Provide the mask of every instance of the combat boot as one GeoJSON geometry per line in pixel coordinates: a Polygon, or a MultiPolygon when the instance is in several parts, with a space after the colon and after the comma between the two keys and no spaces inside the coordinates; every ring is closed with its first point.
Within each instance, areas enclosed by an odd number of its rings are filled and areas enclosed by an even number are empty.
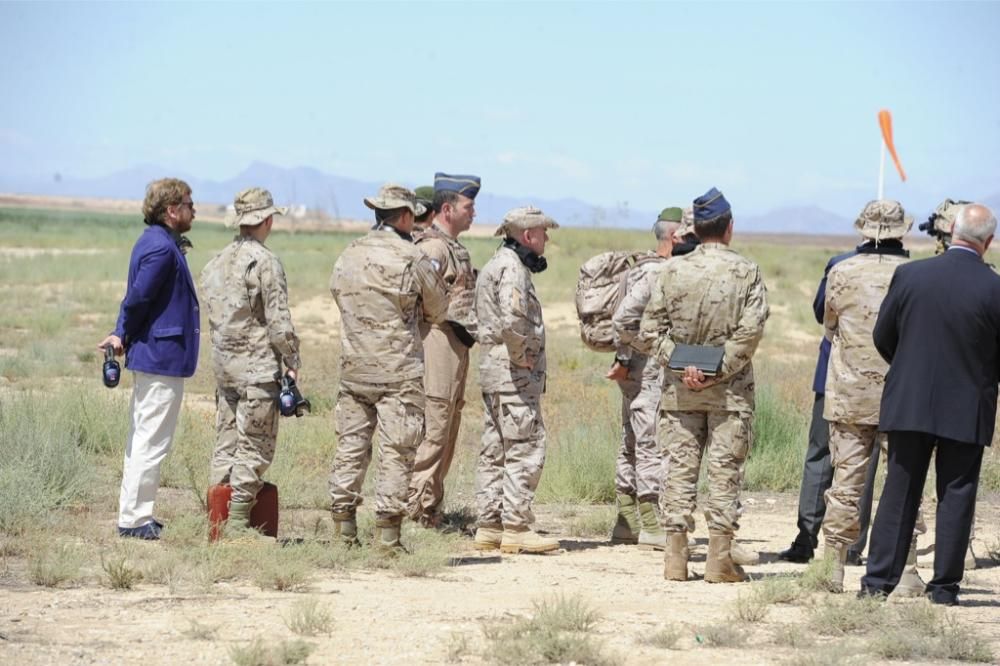
{"type": "Polygon", "coordinates": [[[523,552],[528,553],[541,553],[558,550],[559,546],[558,540],[541,536],[526,526],[518,528],[504,528],[500,548],[502,553],[508,553],[515,554],[523,552]]]}
{"type": "Polygon", "coordinates": [[[229,512],[225,532],[225,539],[230,540],[246,539],[272,542],[276,540],[262,534],[257,530],[250,526],[250,513],[257,501],[243,502],[229,501],[229,512]]]}
{"type": "Polygon", "coordinates": [[[674,532],[667,535],[667,549],[665,554],[664,575],[665,580],[686,581],[688,577],[687,565],[689,558],[689,550],[686,532],[674,532]]]}
{"type": "Polygon", "coordinates": [[[474,539],[473,546],[475,550],[484,551],[499,549],[503,538],[503,529],[501,525],[493,524],[491,525],[481,525],[477,528],[474,539]]]}
{"type": "Polygon", "coordinates": [[[376,519],[373,541],[373,545],[375,549],[386,554],[394,556],[406,552],[400,541],[400,534],[402,518],[398,516],[394,517],[376,519]]]}
{"type": "Polygon", "coordinates": [[[830,567],[830,572],[827,587],[831,592],[837,593],[841,593],[845,590],[843,584],[845,572],[845,566],[848,550],[848,545],[842,545],[836,546],[828,543],[824,545],[823,560],[824,564],[830,567]]]}
{"type": "Polygon", "coordinates": [[[640,531],[638,539],[638,544],[641,549],[665,550],[666,546],[666,534],[661,525],[659,517],[655,506],[652,502],[644,501],[638,504],[640,523],[640,531]]]}
{"type": "Polygon", "coordinates": [[[751,565],[755,565],[759,564],[760,558],[758,552],[746,549],[734,540],[731,546],[731,556],[735,564],[744,566],[751,565]]]}
{"type": "Polygon", "coordinates": [[[357,526],[355,513],[342,513],[332,512],[334,531],[334,540],[348,547],[360,546],[357,534],[357,526]]]}
{"type": "Polygon", "coordinates": [[[917,540],[915,535],[911,543],[905,567],[901,575],[899,582],[893,591],[893,595],[902,598],[910,598],[922,596],[925,593],[926,585],[920,576],[917,570],[917,540]]]}
{"type": "Polygon", "coordinates": [[[620,493],[615,496],[617,513],[610,540],[612,544],[637,544],[640,528],[636,513],[636,502],[634,497],[620,493]]]}
{"type": "Polygon", "coordinates": [[[706,560],[704,580],[709,583],[730,582],[743,582],[749,579],[741,567],[732,560],[731,551],[733,537],[729,535],[710,534],[708,554],[706,560]]]}

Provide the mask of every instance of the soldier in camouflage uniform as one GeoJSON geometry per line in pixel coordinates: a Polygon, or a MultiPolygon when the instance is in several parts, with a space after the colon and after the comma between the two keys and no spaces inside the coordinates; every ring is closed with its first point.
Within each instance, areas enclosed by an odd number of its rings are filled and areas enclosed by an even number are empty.
{"type": "Polygon", "coordinates": [[[225,249],[208,262],[201,274],[201,291],[210,321],[214,371],[217,384],[217,440],[211,463],[210,484],[228,483],[232,489],[229,511],[229,525],[247,528],[250,511],[263,484],[261,477],[273,461],[278,425],[278,395],[282,364],[294,378],[300,369],[299,344],[289,313],[285,273],[280,260],[264,243],[271,231],[275,215],[284,215],[288,209],[274,206],[270,192],[260,188],[249,188],[238,193],[228,224],[237,227],[240,233],[225,249]]]}
{"type": "MultiPolygon", "coordinates": [[[[824,324],[831,349],[825,388],[824,419],[829,422],[831,464],[833,468],[832,484],[825,494],[826,511],[822,526],[825,542],[824,557],[832,560],[831,588],[840,592],[843,588],[844,566],[850,546],[857,540],[860,529],[859,506],[873,447],[880,438],[878,427],[881,395],[888,366],[875,348],[872,335],[879,309],[896,267],[909,258],[901,240],[913,222],[897,201],[879,200],[868,203],[855,223],[855,228],[863,237],[875,242],[860,247],[857,254],[834,265],[827,276],[824,324]]],[[[925,588],[914,567],[909,568],[897,588],[905,594],[913,588],[919,594],[925,588]]],[[[912,559],[915,566],[916,555],[914,538],[912,559]]]]}
{"type": "Polygon", "coordinates": [[[743,465],[750,448],[754,390],[752,359],[769,313],[765,286],[758,266],[729,248],[733,228],[731,209],[721,192],[714,188],[694,201],[695,231],[703,243],[690,253],[666,263],[641,320],[640,337],[663,367],[667,365],[677,343],[724,347],[722,366],[717,377],[707,377],[693,365],[680,374],[665,371],[658,436],[666,458],[667,473],[661,500],[668,539],[664,575],[667,580],[686,580],[689,555],[687,533],[693,525],[692,512],[696,497],[696,487],[703,454],[708,457],[709,495],[705,512],[710,536],[705,573],[706,582],[737,582],[747,577],[731,556],[732,541],[738,528],[738,501],[743,465]]]}
{"type": "Polygon", "coordinates": [[[480,189],[480,178],[469,175],[451,175],[438,172],[435,176],[434,207],[436,214],[429,228],[415,235],[417,246],[427,254],[447,288],[448,308],[447,321],[441,324],[420,323],[425,361],[424,390],[426,399],[425,418],[425,437],[418,448],[409,490],[408,511],[412,519],[427,527],[437,527],[441,520],[440,506],[444,497],[444,481],[453,458],[461,421],[470,349],[475,343],[474,295],[476,276],[468,250],[458,241],[458,236],[470,227],[475,215],[474,200],[480,189]]]}
{"type": "Polygon", "coordinates": [[[475,291],[475,309],[480,347],[479,372],[484,404],[484,430],[477,470],[476,492],[478,509],[478,527],[473,545],[480,550],[500,549],[504,552],[544,552],[558,549],[558,541],[540,536],[530,528],[535,519],[531,507],[545,457],[545,430],[540,403],[546,380],[545,334],[541,308],[530,274],[546,269],[544,253],[548,230],[558,228],[558,224],[538,209],[530,206],[513,209],[506,214],[495,235],[505,237],[502,245],[481,271],[475,291]]]}
{"type": "Polygon", "coordinates": [[[416,450],[424,432],[423,353],[418,327],[422,315],[429,323],[443,323],[447,313],[446,291],[429,258],[412,243],[411,233],[415,217],[425,211],[412,192],[400,186],[388,184],[380,189],[378,196],[364,199],[366,205],[375,211],[376,225],[367,235],[351,243],[336,261],[329,285],[341,314],[341,376],[334,418],[338,444],[329,481],[335,534],[347,544],[357,543],[356,507],[362,502],[361,489],[372,454],[372,437],[378,427],[379,465],[375,483],[376,547],[391,550],[401,548],[399,537],[416,450]]]}
{"type": "Polygon", "coordinates": [[[612,316],[614,342],[616,350],[615,359],[607,378],[616,381],[622,393],[622,440],[616,465],[616,501],[617,513],[611,536],[611,543],[635,544],[660,550],[665,549],[666,535],[662,528],[657,511],[663,467],[663,460],[656,441],[656,422],[661,395],[662,373],[659,363],[641,350],[634,348],[641,318],[655,283],[671,254],[676,241],[674,233],[680,226],[682,212],[681,208],[665,208],[652,228],[658,244],[656,251],[640,258],[625,277],[625,294],[612,316]]]}

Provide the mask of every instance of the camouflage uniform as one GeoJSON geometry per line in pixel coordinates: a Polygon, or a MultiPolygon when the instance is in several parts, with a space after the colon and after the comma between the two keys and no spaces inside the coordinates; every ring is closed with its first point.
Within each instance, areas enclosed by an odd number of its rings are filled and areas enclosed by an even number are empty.
{"type": "Polygon", "coordinates": [[[700,245],[688,255],[672,259],[665,266],[655,286],[640,325],[640,338],[664,367],[677,343],[725,346],[722,369],[713,385],[697,392],[686,388],[680,375],[665,371],[658,435],[668,471],[660,500],[667,533],[681,533],[693,529],[692,511],[702,456],[708,455],[709,494],[705,514],[710,533],[731,537],[738,528],[738,500],[742,467],[751,446],[752,413],[754,406],[754,380],[751,359],[761,338],[769,312],[764,284],[758,266],[721,243],[710,242],[700,245]]]}
{"type": "Polygon", "coordinates": [[[656,427],[663,377],[662,369],[656,359],[634,348],[641,318],[657,280],[666,264],[667,258],[651,255],[630,271],[626,277],[626,293],[613,314],[613,332],[617,359],[629,359],[629,371],[625,380],[618,382],[622,395],[622,440],[616,465],[616,491],[621,494],[635,497],[642,501],[659,501],[661,479],[665,474],[662,457],[657,447],[656,427]]]}
{"type": "Polygon", "coordinates": [[[341,377],[334,418],[338,442],[329,484],[335,521],[353,519],[372,452],[372,435],[378,426],[379,464],[375,490],[375,507],[377,518],[395,519],[405,514],[407,495],[416,449],[424,433],[423,352],[418,330],[421,314],[433,323],[441,323],[446,317],[447,302],[444,287],[428,257],[391,228],[373,230],[347,247],[335,263],[329,286],[341,313],[341,377]]]}
{"type": "MultiPolygon", "coordinates": [[[[527,528],[535,521],[531,507],[544,462],[546,434],[540,404],[546,380],[545,333],[541,307],[529,271],[512,248],[505,245],[500,247],[480,272],[475,291],[475,309],[480,347],[479,372],[484,404],[484,429],[477,469],[476,495],[479,527],[527,528]]],[[[511,211],[508,216],[524,210],[542,216],[540,210],[528,208],[511,211]]],[[[548,217],[545,226],[556,226],[548,217]]]]}
{"type": "Polygon", "coordinates": [[[417,450],[409,492],[409,514],[415,519],[433,519],[444,497],[444,480],[453,458],[461,420],[469,361],[469,347],[466,343],[475,340],[474,294],[476,277],[468,250],[458,241],[433,223],[428,229],[417,236],[416,245],[427,254],[447,288],[448,307],[447,321],[439,324],[421,322],[420,328],[425,358],[424,390],[426,397],[425,436],[417,450]],[[456,333],[456,326],[461,327],[468,338],[464,343],[456,333]]]}
{"type": "MultiPolygon", "coordinates": [[[[878,427],[881,395],[888,366],[875,348],[872,335],[879,308],[886,293],[896,267],[908,259],[901,250],[888,253],[883,250],[864,251],[836,264],[828,274],[824,322],[827,337],[832,344],[825,388],[824,418],[829,422],[831,462],[834,469],[832,485],[825,493],[826,512],[822,527],[826,543],[837,548],[850,546],[856,541],[860,532],[859,504],[873,447],[880,438],[878,427]]],[[[880,219],[898,218],[895,226],[879,234],[881,239],[900,238],[909,226],[903,227],[903,213],[898,203],[883,201],[867,205],[861,220],[876,216],[880,219]]]]}
{"type": "Polygon", "coordinates": [[[289,314],[286,280],[282,264],[275,254],[255,239],[240,236],[206,265],[201,275],[201,291],[210,321],[214,371],[217,384],[217,441],[211,463],[210,484],[230,483],[232,490],[232,502],[243,503],[253,501],[263,484],[261,477],[273,460],[278,427],[277,402],[282,362],[289,369],[299,369],[299,342],[289,314]]]}

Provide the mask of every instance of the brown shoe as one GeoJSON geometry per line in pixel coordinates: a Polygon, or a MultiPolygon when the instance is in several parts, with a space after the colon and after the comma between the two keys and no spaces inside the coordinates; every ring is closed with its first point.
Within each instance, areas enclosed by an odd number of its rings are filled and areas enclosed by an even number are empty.
{"type": "Polygon", "coordinates": [[[499,549],[501,545],[503,534],[502,526],[498,525],[482,525],[477,528],[474,538],[473,544],[474,550],[486,551],[499,549]]]}
{"type": "Polygon", "coordinates": [[[688,577],[687,565],[689,558],[689,552],[687,536],[683,531],[667,534],[667,547],[664,560],[664,576],[665,580],[686,581],[688,577]]]}
{"type": "Polygon", "coordinates": [[[500,548],[501,552],[513,554],[522,553],[543,553],[558,550],[559,546],[558,540],[542,536],[528,528],[504,528],[500,548]]]}
{"type": "Polygon", "coordinates": [[[749,579],[741,567],[732,560],[731,551],[733,537],[729,535],[710,534],[708,556],[707,554],[704,581],[712,583],[720,583],[743,582],[749,579]]]}

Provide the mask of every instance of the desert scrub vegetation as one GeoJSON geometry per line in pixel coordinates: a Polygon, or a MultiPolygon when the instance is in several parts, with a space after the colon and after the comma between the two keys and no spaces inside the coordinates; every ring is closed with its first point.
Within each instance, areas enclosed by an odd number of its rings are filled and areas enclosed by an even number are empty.
{"type": "Polygon", "coordinates": [[[293,602],[283,618],[286,625],[294,633],[305,636],[314,636],[322,634],[330,634],[333,626],[334,618],[333,614],[326,605],[320,603],[318,599],[310,597],[293,602]]]}
{"type": "Polygon", "coordinates": [[[272,645],[258,637],[243,645],[232,645],[229,650],[229,657],[235,666],[283,666],[304,663],[315,648],[312,644],[299,639],[278,642],[272,645]]]}

